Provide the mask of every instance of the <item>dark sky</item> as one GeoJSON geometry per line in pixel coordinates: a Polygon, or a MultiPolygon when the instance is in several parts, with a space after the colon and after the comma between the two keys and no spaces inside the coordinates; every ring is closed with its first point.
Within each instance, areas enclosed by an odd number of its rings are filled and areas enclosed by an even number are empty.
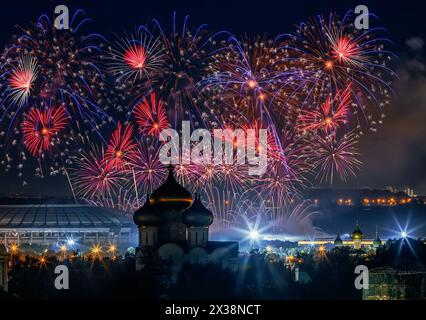
{"type": "MultiPolygon", "coordinates": [[[[91,29],[108,36],[115,32],[132,31],[135,25],[144,24],[152,18],[156,18],[163,22],[171,21],[172,12],[176,10],[180,17],[189,14],[191,23],[196,24],[206,23],[211,30],[226,30],[236,33],[267,33],[271,35],[293,31],[295,25],[315,14],[332,12],[343,13],[359,4],[364,4],[380,18],[379,24],[387,29],[389,38],[394,41],[394,47],[388,48],[400,57],[397,69],[400,79],[395,86],[396,94],[391,106],[387,109],[385,123],[376,134],[372,133],[364,136],[361,145],[362,160],[364,164],[357,177],[347,182],[349,187],[369,186],[380,187],[389,185],[414,187],[418,193],[426,194],[426,109],[425,48],[422,42],[426,40],[425,16],[426,5],[419,1],[404,0],[399,2],[381,1],[313,1],[299,0],[295,1],[271,0],[251,1],[229,0],[207,0],[189,1],[182,0],[166,1],[162,0],[112,1],[37,1],[22,0],[18,2],[5,1],[0,4],[0,45],[4,44],[15,31],[15,25],[26,25],[43,13],[53,13],[55,5],[64,4],[72,11],[81,7],[94,22],[91,29]]],[[[15,175],[0,172],[0,194],[6,194],[10,192],[22,192],[30,194],[59,195],[69,193],[65,178],[55,178],[30,180],[30,185],[23,188],[15,175]]]]}

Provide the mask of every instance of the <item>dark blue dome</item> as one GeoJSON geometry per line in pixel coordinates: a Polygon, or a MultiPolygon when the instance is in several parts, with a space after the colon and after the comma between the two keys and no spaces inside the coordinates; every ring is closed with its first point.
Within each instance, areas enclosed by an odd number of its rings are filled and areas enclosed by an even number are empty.
{"type": "Polygon", "coordinates": [[[213,220],[213,213],[206,208],[202,203],[200,197],[196,195],[192,205],[188,209],[184,211],[183,216],[183,222],[188,226],[204,226],[206,227],[212,224],[213,220]]]}
{"type": "Polygon", "coordinates": [[[192,201],[192,197],[189,191],[187,190],[176,181],[173,174],[173,166],[168,166],[169,173],[167,178],[165,182],[158,188],[153,192],[151,197],[152,205],[157,208],[166,209],[182,210],[187,208],[191,205],[192,201]]]}
{"type": "Polygon", "coordinates": [[[139,226],[143,225],[144,226],[156,226],[160,224],[161,224],[161,218],[159,214],[152,205],[150,199],[149,195],[147,195],[145,204],[134,212],[133,217],[134,223],[139,226]]]}

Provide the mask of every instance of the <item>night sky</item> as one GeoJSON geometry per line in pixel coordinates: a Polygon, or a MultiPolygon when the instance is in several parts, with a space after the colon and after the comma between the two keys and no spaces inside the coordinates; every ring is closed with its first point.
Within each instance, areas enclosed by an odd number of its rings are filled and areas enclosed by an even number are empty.
{"type": "MultiPolygon", "coordinates": [[[[28,21],[33,21],[42,13],[52,14],[56,5],[63,4],[68,6],[71,14],[75,9],[82,8],[93,21],[90,29],[111,38],[115,33],[130,32],[137,25],[144,24],[152,18],[156,18],[164,23],[171,21],[173,11],[177,11],[180,18],[189,13],[191,25],[206,23],[210,30],[226,30],[237,34],[241,33],[274,35],[294,31],[294,26],[310,16],[320,13],[326,14],[332,11],[342,14],[360,4],[364,4],[380,18],[379,24],[387,29],[389,37],[395,44],[387,48],[400,56],[396,68],[399,78],[394,87],[396,93],[392,103],[385,112],[387,117],[377,133],[368,133],[361,140],[360,148],[363,165],[357,177],[349,180],[345,186],[352,187],[368,186],[372,187],[397,186],[403,187],[408,186],[413,187],[418,194],[426,194],[426,83],[425,50],[426,30],[424,20],[425,4],[421,5],[419,1],[402,1],[394,5],[387,1],[343,1],[288,1],[268,0],[256,1],[219,0],[177,1],[147,1],[143,0],[135,1],[119,0],[121,1],[36,1],[2,2],[0,6],[1,46],[15,33],[15,25],[28,25],[28,21]]],[[[13,172],[8,173],[0,172],[0,196],[12,192],[20,192],[28,194],[57,195],[70,195],[65,178],[27,179],[30,185],[21,187],[21,182],[13,172]]],[[[376,22],[372,19],[370,27],[374,27],[376,22]]]]}

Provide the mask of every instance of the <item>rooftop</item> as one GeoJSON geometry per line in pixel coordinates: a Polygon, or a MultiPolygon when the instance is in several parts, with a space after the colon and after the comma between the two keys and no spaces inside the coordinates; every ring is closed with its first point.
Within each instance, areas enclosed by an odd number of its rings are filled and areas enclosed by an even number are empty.
{"type": "Polygon", "coordinates": [[[121,211],[114,209],[82,205],[64,204],[60,205],[54,204],[40,204],[30,205],[0,205],[0,229],[40,228],[109,228],[134,227],[131,218],[121,211]]]}

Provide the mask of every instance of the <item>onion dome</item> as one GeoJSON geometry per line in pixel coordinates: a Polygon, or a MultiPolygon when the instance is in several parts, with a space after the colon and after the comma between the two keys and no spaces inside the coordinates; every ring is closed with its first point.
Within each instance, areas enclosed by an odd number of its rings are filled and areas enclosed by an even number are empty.
{"type": "Polygon", "coordinates": [[[161,223],[161,219],[159,214],[155,210],[155,209],[152,205],[150,200],[149,193],[146,198],[146,200],[145,204],[134,212],[133,217],[134,223],[139,226],[143,225],[144,226],[155,226],[160,224],[161,223]]]}
{"type": "Polygon", "coordinates": [[[213,220],[213,213],[210,211],[203,205],[199,196],[195,195],[195,199],[192,205],[188,209],[184,211],[183,216],[183,222],[188,226],[196,226],[203,227],[201,226],[207,227],[212,224],[213,220]]]}
{"type": "Polygon", "coordinates": [[[339,234],[340,233],[338,233],[335,240],[334,241],[334,245],[337,246],[342,246],[343,244],[343,242],[339,234]]]}
{"type": "Polygon", "coordinates": [[[176,210],[182,210],[188,208],[192,202],[192,198],[191,193],[178,183],[175,179],[173,173],[173,165],[168,167],[169,172],[168,176],[165,182],[158,188],[152,193],[151,200],[151,204],[155,207],[159,207],[167,209],[168,208],[176,210]]]}
{"type": "Polygon", "coordinates": [[[352,240],[361,240],[365,237],[364,236],[360,229],[358,224],[357,224],[355,229],[351,236],[352,240]]]}

